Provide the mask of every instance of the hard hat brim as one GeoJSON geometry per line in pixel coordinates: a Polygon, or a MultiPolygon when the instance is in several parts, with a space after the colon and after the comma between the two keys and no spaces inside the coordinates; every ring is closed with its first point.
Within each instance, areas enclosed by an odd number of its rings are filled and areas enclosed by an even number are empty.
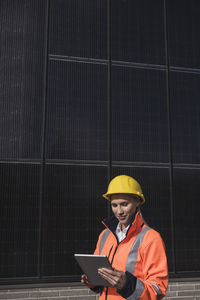
{"type": "MultiPolygon", "coordinates": [[[[146,199],[145,201],[145,198],[143,194],[139,194],[127,193],[121,192],[123,193],[118,192],[118,193],[115,194],[124,194],[137,196],[140,200],[141,201],[141,205],[145,203],[146,199]]],[[[110,200],[109,196],[112,195],[114,195],[114,193],[106,193],[101,195],[103,196],[103,197],[109,201],[110,201],[110,200]]]]}

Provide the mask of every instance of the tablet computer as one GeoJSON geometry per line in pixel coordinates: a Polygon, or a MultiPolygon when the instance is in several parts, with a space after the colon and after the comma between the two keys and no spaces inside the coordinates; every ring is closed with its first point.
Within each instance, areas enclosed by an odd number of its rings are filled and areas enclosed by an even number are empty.
{"type": "Polygon", "coordinates": [[[88,279],[89,283],[90,283],[96,286],[109,286],[109,283],[98,274],[98,269],[104,267],[109,269],[113,269],[107,257],[108,256],[103,255],[83,254],[74,254],[74,256],[75,258],[82,270],[86,275],[88,279]]]}

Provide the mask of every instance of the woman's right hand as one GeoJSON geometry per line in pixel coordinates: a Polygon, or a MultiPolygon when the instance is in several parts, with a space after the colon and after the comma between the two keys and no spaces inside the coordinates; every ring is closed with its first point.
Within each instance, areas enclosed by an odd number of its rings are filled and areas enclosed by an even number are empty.
{"type": "Polygon", "coordinates": [[[81,283],[83,283],[87,285],[90,289],[93,289],[95,286],[89,283],[86,275],[84,273],[81,277],[81,283]]]}

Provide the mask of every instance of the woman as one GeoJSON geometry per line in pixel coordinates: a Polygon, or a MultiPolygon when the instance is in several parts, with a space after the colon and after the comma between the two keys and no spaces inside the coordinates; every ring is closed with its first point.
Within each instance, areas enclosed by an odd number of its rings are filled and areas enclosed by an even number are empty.
{"type": "Polygon", "coordinates": [[[120,175],[111,180],[107,192],[103,197],[110,201],[112,210],[114,216],[110,219],[104,222],[106,229],[100,234],[94,254],[106,255],[112,264],[113,270],[102,268],[97,271],[108,283],[108,286],[100,287],[92,286],[88,281],[86,275],[82,275],[82,283],[84,283],[95,292],[100,292],[100,300],[141,299],[147,300],[154,299],[162,299],[166,293],[168,282],[168,270],[164,244],[160,234],[146,225],[141,215],[139,208],[145,201],[140,185],[134,178],[124,175],[120,175]]]}

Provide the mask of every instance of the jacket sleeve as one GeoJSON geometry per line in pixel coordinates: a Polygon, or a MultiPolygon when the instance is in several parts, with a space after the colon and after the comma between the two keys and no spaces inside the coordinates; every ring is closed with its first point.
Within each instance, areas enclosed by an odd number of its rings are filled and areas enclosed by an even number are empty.
{"type": "MultiPolygon", "coordinates": [[[[103,289],[103,287],[101,286],[96,286],[93,288],[90,289],[95,293],[101,293],[103,289]]],[[[102,232],[99,237],[97,243],[96,248],[94,252],[94,254],[97,254],[95,255],[99,254],[99,246],[102,234],[104,233],[102,232]]]]}
{"type": "Polygon", "coordinates": [[[119,288],[117,291],[120,295],[126,299],[134,293],[136,287],[137,279],[135,276],[130,273],[131,272],[126,271],[125,274],[126,272],[126,282],[123,288],[119,290],[119,288]]]}
{"type": "Polygon", "coordinates": [[[97,245],[96,243],[96,248],[94,252],[95,255],[101,254],[98,252],[100,252],[99,247],[100,249],[100,244],[102,236],[106,230],[103,230],[100,234],[98,238],[97,245]]]}
{"type": "Polygon", "coordinates": [[[167,260],[165,251],[165,247],[162,239],[159,234],[153,230],[149,232],[151,236],[153,231],[153,236],[147,240],[150,242],[144,244],[143,248],[140,251],[140,257],[139,257],[142,261],[142,270],[143,276],[140,278],[139,276],[137,279],[135,290],[127,299],[134,299],[132,295],[135,295],[137,299],[151,300],[155,300],[163,298],[165,296],[168,284],[168,273],[167,260]]]}

